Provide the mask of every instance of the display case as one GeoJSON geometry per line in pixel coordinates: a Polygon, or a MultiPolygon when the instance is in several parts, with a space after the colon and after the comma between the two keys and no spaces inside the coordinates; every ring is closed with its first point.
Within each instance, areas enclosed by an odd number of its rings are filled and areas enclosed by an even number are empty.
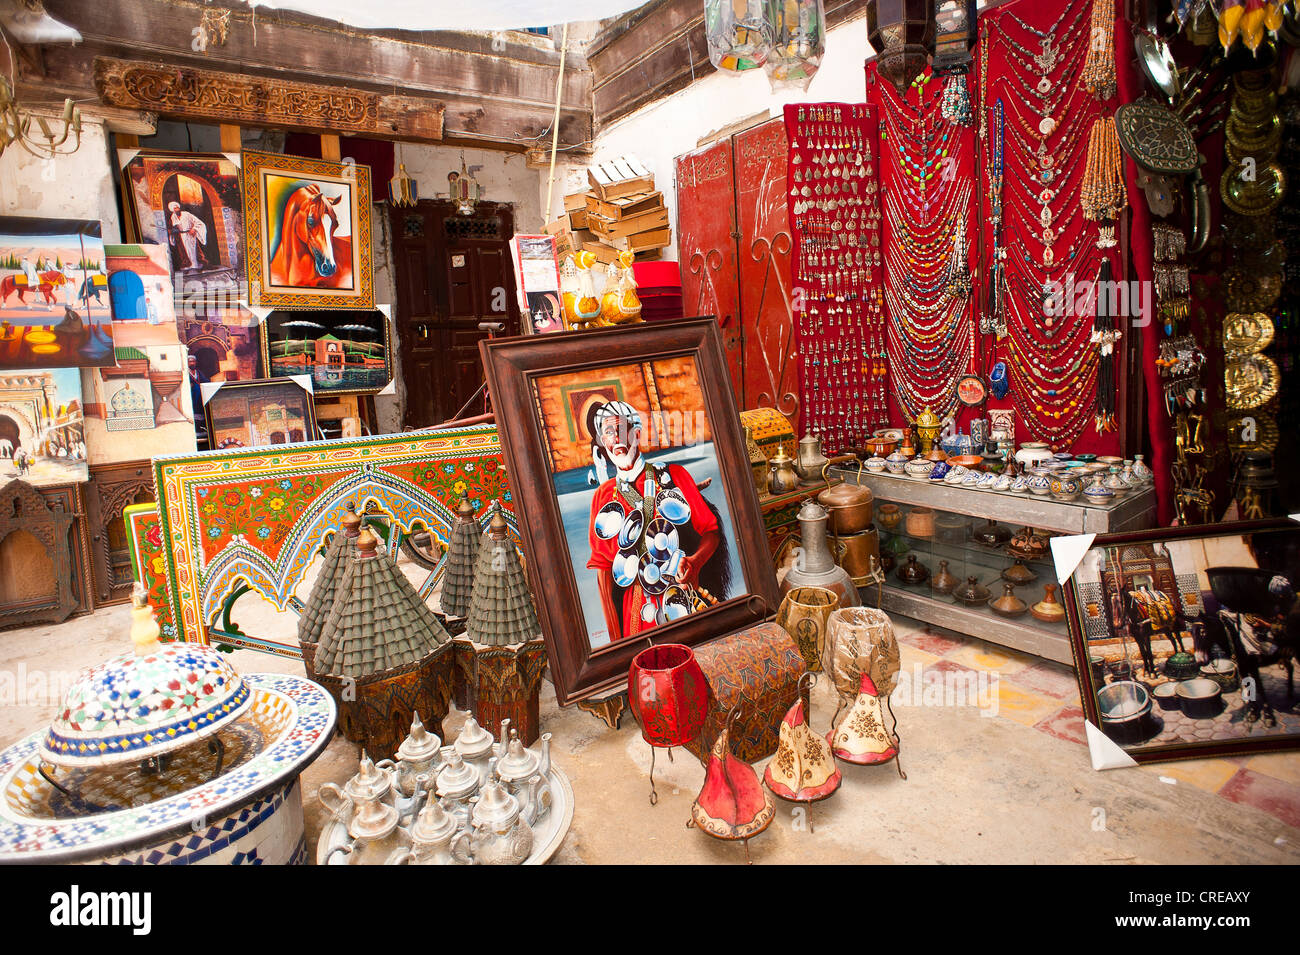
{"type": "Polygon", "coordinates": [[[1151,527],[1155,517],[1156,497],[1152,487],[1138,488],[1108,505],[1059,501],[1047,496],[976,489],[885,473],[837,471],[841,478],[869,487],[875,498],[874,509],[887,581],[881,591],[874,586],[863,590],[864,601],[883,609],[987,640],[992,643],[1068,664],[1072,661],[1062,599],[1057,582],[1048,540],[1055,535],[1100,534],[1151,527]]]}

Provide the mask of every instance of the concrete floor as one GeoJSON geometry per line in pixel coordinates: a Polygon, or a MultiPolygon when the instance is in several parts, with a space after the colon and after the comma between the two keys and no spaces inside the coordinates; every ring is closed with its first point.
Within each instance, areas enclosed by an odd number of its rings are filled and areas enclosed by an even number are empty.
{"type": "MultiPolygon", "coordinates": [[[[1291,863],[1300,862],[1300,753],[1191,761],[1103,772],[1090,768],[1072,670],[898,619],[903,679],[930,681],[935,673],[988,681],[982,700],[935,700],[922,693],[894,695],[905,782],[892,767],[843,767],[844,785],[834,797],[805,811],[780,802],[774,824],[749,845],[755,863],[1291,863]]],[[[569,863],[742,863],[744,849],[684,828],[704,771],[685,750],[655,761],[660,803],[648,805],[650,752],[629,713],[617,732],[573,707],[559,709],[550,684],[543,684],[542,727],[553,734],[553,757],[570,779],[577,799],[573,825],[554,861],[569,863]]],[[[49,723],[62,686],[81,668],[128,648],[129,610],[116,606],[62,624],[0,633],[0,674],[11,673],[21,693],[0,707],[0,745],[6,745],[49,723]]],[[[325,813],[315,796],[322,782],[342,783],[356,771],[357,747],[338,736],[302,777],[311,855],[325,813]]],[[[241,672],[302,672],[301,662],[240,649],[231,660],[241,672]]],[[[813,726],[825,732],[834,707],[828,683],[822,679],[813,692],[813,726]]],[[[444,729],[451,738],[465,717],[454,710],[444,729]]]]}

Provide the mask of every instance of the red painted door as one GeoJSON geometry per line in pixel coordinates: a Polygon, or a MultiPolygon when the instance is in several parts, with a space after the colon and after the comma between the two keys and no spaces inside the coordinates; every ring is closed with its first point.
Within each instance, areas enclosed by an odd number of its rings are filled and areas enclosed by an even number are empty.
{"type": "Polygon", "coordinates": [[[729,139],[677,157],[675,169],[678,218],[678,254],[683,290],[683,309],[686,316],[715,315],[719,323],[738,406],[746,409],[743,370],[743,335],[740,323],[740,296],[738,283],[733,154],[729,139]]]}
{"type": "Polygon", "coordinates": [[[798,367],[792,308],[791,252],[792,246],[787,209],[787,141],[783,119],[776,119],[734,135],[735,174],[739,232],[738,268],[743,336],[744,375],[743,408],[772,407],[785,414],[799,435],[798,367]]]}

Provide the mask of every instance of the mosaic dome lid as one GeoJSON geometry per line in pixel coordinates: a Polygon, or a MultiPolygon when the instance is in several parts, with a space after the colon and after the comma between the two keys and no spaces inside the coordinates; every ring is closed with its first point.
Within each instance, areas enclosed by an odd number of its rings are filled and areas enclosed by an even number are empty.
{"type": "Polygon", "coordinates": [[[252,703],[251,689],[220,652],[205,645],[183,642],[159,644],[159,628],[141,593],[136,592],[131,633],[134,650],[83,671],[64,697],[62,707],[40,746],[41,759],[61,766],[103,766],[146,759],[174,750],[208,736],[237,719],[252,703]]]}

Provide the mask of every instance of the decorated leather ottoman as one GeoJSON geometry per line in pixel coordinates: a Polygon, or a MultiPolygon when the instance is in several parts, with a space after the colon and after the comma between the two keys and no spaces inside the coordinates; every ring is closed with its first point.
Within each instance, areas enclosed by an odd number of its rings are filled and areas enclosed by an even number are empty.
{"type": "Polygon", "coordinates": [[[732,753],[743,761],[752,762],[765,758],[776,751],[781,719],[796,700],[799,680],[807,668],[793,640],[783,628],[771,621],[720,638],[695,648],[695,657],[709,683],[708,712],[703,732],[686,747],[703,760],[723,728],[728,711],[739,703],[742,712],[731,730],[732,753]]]}

